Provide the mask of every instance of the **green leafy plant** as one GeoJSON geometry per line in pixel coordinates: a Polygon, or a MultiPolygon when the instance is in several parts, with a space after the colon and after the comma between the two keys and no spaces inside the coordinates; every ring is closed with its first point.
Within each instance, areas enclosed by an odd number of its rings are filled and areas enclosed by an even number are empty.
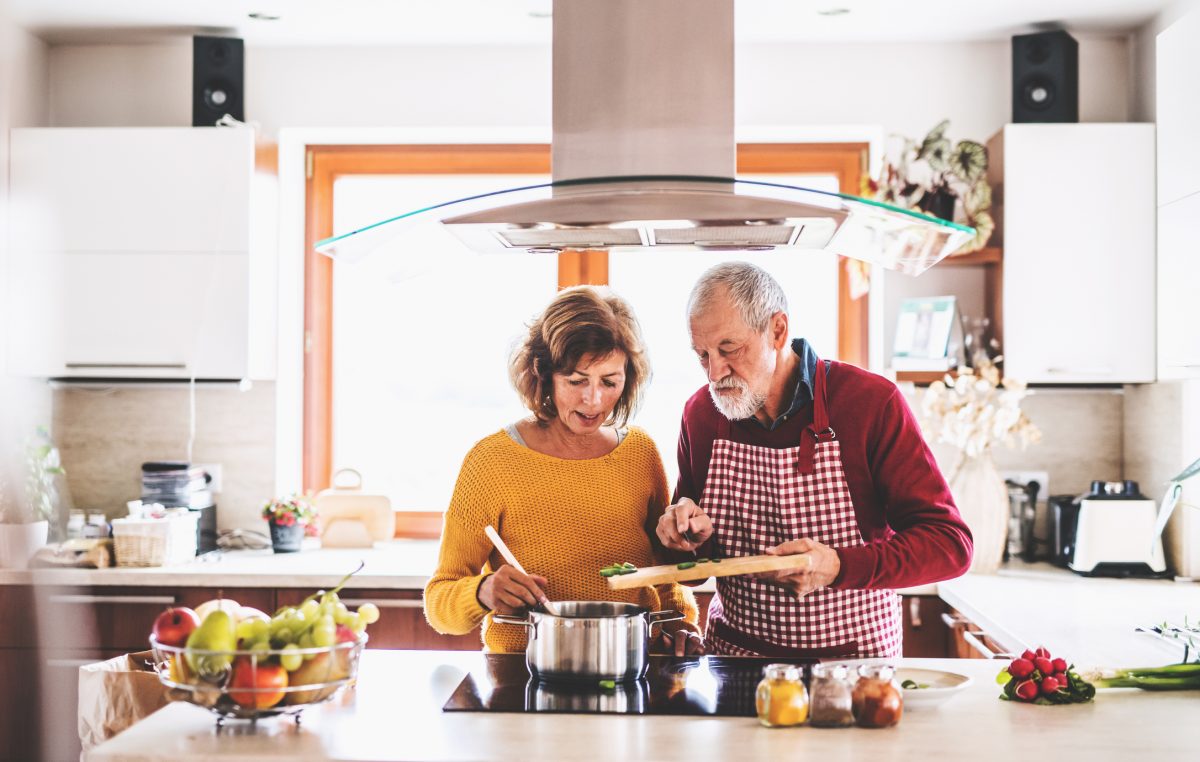
{"type": "Polygon", "coordinates": [[[952,142],[946,135],[950,120],[942,120],[920,142],[901,136],[892,136],[892,148],[885,157],[881,178],[877,181],[868,179],[863,190],[864,194],[893,205],[922,211],[933,216],[966,224],[976,229],[976,236],[956,253],[966,253],[984,248],[994,229],[994,222],[990,213],[992,194],[987,181],[988,154],[985,145],[971,140],[952,142]]]}
{"type": "Polygon", "coordinates": [[[12,524],[29,523],[45,520],[55,522],[60,504],[59,480],[67,474],[62,466],[59,452],[53,443],[47,430],[39,425],[32,441],[26,446],[26,470],[25,499],[9,498],[0,484],[0,523],[12,524]]]}

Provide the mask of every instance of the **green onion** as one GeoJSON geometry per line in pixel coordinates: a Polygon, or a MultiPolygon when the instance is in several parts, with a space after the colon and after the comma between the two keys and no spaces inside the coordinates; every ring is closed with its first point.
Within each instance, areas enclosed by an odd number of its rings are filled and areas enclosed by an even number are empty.
{"type": "Polygon", "coordinates": [[[706,558],[697,558],[695,563],[699,564],[708,563],[710,559],[706,558]]]}
{"type": "Polygon", "coordinates": [[[599,574],[603,577],[612,577],[617,573],[615,569],[609,568],[601,569],[599,574]]]}
{"type": "Polygon", "coordinates": [[[1147,690],[1200,690],[1200,661],[1152,668],[1138,668],[1098,671],[1089,675],[1088,679],[1098,688],[1137,688],[1147,690]]]}
{"type": "Polygon", "coordinates": [[[612,680],[600,680],[599,685],[601,689],[609,691],[615,690],[616,686],[616,681],[612,680]]]}
{"type": "Polygon", "coordinates": [[[684,570],[692,568],[696,566],[696,561],[685,561],[677,564],[677,569],[684,570]]]}

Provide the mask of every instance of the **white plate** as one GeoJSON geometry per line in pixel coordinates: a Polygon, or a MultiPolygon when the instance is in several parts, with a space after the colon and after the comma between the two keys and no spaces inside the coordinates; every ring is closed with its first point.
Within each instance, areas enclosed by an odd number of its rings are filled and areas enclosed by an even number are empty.
{"type": "Polygon", "coordinates": [[[902,689],[905,709],[936,706],[951,698],[969,686],[972,682],[970,677],[956,673],[937,670],[910,668],[898,668],[895,673],[895,680],[901,684],[907,680],[929,686],[928,688],[902,689]]]}

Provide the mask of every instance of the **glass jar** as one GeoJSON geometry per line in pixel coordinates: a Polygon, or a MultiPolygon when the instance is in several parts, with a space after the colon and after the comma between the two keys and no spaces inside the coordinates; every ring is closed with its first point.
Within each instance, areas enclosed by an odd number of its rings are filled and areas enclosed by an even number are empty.
{"type": "Polygon", "coordinates": [[[809,707],[808,693],[803,681],[802,669],[798,665],[786,664],[771,664],[764,667],[763,676],[756,690],[756,706],[758,718],[762,724],[768,727],[787,727],[803,724],[807,719],[809,707]]]}
{"type": "Polygon", "coordinates": [[[810,724],[816,727],[847,727],[853,725],[855,721],[853,710],[852,687],[848,679],[849,669],[845,664],[835,664],[831,665],[818,663],[811,668],[810,699],[810,724]]]}
{"type": "Polygon", "coordinates": [[[891,727],[899,722],[903,711],[903,699],[900,687],[894,679],[894,669],[891,665],[861,665],[858,670],[859,676],[852,693],[853,713],[857,726],[871,728],[891,727]]]}
{"type": "Polygon", "coordinates": [[[85,512],[81,510],[70,510],[67,526],[67,539],[80,539],[84,537],[85,516],[85,512]]]}

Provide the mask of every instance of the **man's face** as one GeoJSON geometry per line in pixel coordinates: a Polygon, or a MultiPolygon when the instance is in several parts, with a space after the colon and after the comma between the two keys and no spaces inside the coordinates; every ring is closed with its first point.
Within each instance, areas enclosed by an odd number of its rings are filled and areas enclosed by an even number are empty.
{"type": "Polygon", "coordinates": [[[770,330],[758,332],[747,326],[726,295],[718,295],[700,312],[691,316],[689,326],[693,347],[707,375],[710,393],[717,409],[730,420],[751,418],[765,403],[777,361],[769,336],[770,330]]]}

